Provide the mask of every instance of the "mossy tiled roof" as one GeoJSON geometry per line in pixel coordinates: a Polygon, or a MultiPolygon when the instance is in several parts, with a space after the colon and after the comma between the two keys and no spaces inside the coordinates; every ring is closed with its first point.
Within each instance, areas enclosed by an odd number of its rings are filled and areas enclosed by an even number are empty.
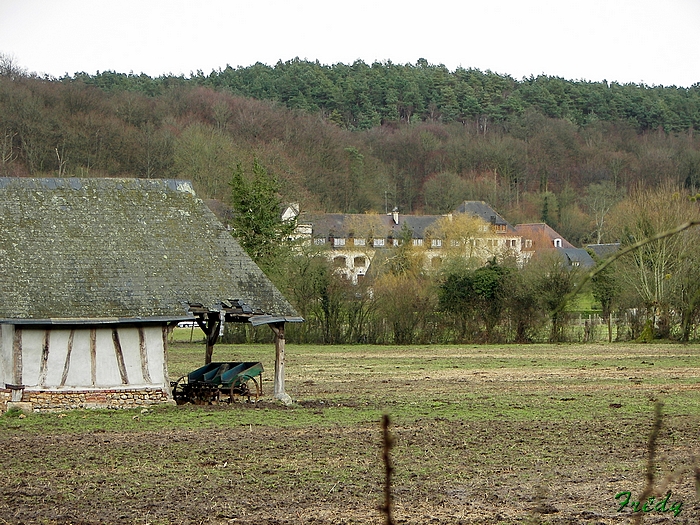
{"type": "Polygon", "coordinates": [[[180,318],[188,315],[188,304],[199,304],[212,310],[219,310],[222,301],[238,300],[248,305],[257,313],[296,318],[297,313],[196,194],[187,181],[123,179],[49,179],[0,178],[0,319],[38,320],[89,319],[180,318]]]}

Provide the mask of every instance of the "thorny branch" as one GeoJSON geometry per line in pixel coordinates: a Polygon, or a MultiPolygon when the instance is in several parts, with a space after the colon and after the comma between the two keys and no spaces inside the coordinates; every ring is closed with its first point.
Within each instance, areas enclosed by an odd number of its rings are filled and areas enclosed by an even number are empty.
{"type": "MultiPolygon", "coordinates": [[[[653,492],[654,488],[655,457],[656,455],[656,443],[662,424],[662,411],[663,403],[659,401],[655,402],[654,422],[648,443],[648,457],[645,475],[646,479],[646,485],[639,499],[640,504],[646,502],[653,492]]],[[[634,524],[639,525],[643,517],[644,513],[639,511],[634,518],[634,524]]]]}
{"type": "Polygon", "coordinates": [[[386,515],[385,525],[394,525],[392,514],[391,481],[391,477],[394,469],[391,463],[390,451],[394,443],[394,441],[389,432],[389,416],[385,414],[382,419],[383,439],[383,459],[385,467],[384,501],[384,504],[381,508],[382,512],[386,515]]]}

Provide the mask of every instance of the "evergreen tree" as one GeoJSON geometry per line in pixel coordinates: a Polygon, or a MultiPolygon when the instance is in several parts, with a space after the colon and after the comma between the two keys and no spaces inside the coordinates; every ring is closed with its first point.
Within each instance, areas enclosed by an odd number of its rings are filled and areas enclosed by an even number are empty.
{"type": "Polygon", "coordinates": [[[231,201],[234,212],[232,223],[232,234],[236,237],[243,248],[264,271],[268,271],[275,267],[280,257],[284,254],[289,243],[289,238],[296,226],[296,221],[281,221],[281,201],[278,193],[279,183],[256,158],[252,166],[252,177],[247,177],[240,163],[234,171],[231,183],[232,188],[231,201]]]}

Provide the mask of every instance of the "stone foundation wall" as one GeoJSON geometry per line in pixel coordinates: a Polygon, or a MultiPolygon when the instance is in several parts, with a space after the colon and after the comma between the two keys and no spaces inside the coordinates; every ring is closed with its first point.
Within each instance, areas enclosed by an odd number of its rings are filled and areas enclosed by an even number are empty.
{"type": "Polygon", "coordinates": [[[173,403],[172,398],[164,390],[156,388],[144,388],[140,389],[119,390],[71,391],[23,391],[22,401],[30,403],[35,411],[43,411],[88,408],[109,408],[114,409],[133,408],[165,403],[173,403]]]}
{"type": "Polygon", "coordinates": [[[4,388],[0,388],[0,414],[5,412],[7,409],[7,403],[11,401],[12,397],[12,391],[4,388]]]}

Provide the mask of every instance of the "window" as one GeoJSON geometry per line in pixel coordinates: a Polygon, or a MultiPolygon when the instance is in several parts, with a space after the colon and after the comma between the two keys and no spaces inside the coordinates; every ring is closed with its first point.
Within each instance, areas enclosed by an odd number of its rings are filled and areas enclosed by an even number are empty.
{"type": "Polygon", "coordinates": [[[556,239],[554,239],[554,247],[562,247],[562,239],[558,238],[556,239]]]}
{"type": "Polygon", "coordinates": [[[440,248],[442,245],[442,240],[440,239],[432,239],[431,242],[431,247],[434,248],[440,248]]]}
{"type": "Polygon", "coordinates": [[[525,239],[525,248],[531,248],[532,246],[532,240],[530,239],[525,239]]]}
{"type": "Polygon", "coordinates": [[[382,239],[374,239],[373,242],[373,246],[376,247],[383,247],[385,244],[385,239],[381,238],[382,239]]]}
{"type": "Polygon", "coordinates": [[[460,242],[457,240],[451,240],[450,243],[452,247],[458,247],[460,246],[460,242]]]}
{"type": "Polygon", "coordinates": [[[335,238],[333,239],[334,243],[334,247],[341,247],[345,246],[346,242],[346,239],[344,238],[335,238]]]}
{"type": "Polygon", "coordinates": [[[365,246],[366,244],[366,240],[363,238],[355,238],[354,241],[354,245],[357,246],[365,246]]]}
{"type": "Polygon", "coordinates": [[[314,240],[314,244],[317,245],[324,245],[325,243],[325,239],[323,238],[315,238],[314,240]]]}
{"type": "Polygon", "coordinates": [[[413,246],[423,246],[423,239],[417,238],[412,240],[413,244],[413,246]]]}

